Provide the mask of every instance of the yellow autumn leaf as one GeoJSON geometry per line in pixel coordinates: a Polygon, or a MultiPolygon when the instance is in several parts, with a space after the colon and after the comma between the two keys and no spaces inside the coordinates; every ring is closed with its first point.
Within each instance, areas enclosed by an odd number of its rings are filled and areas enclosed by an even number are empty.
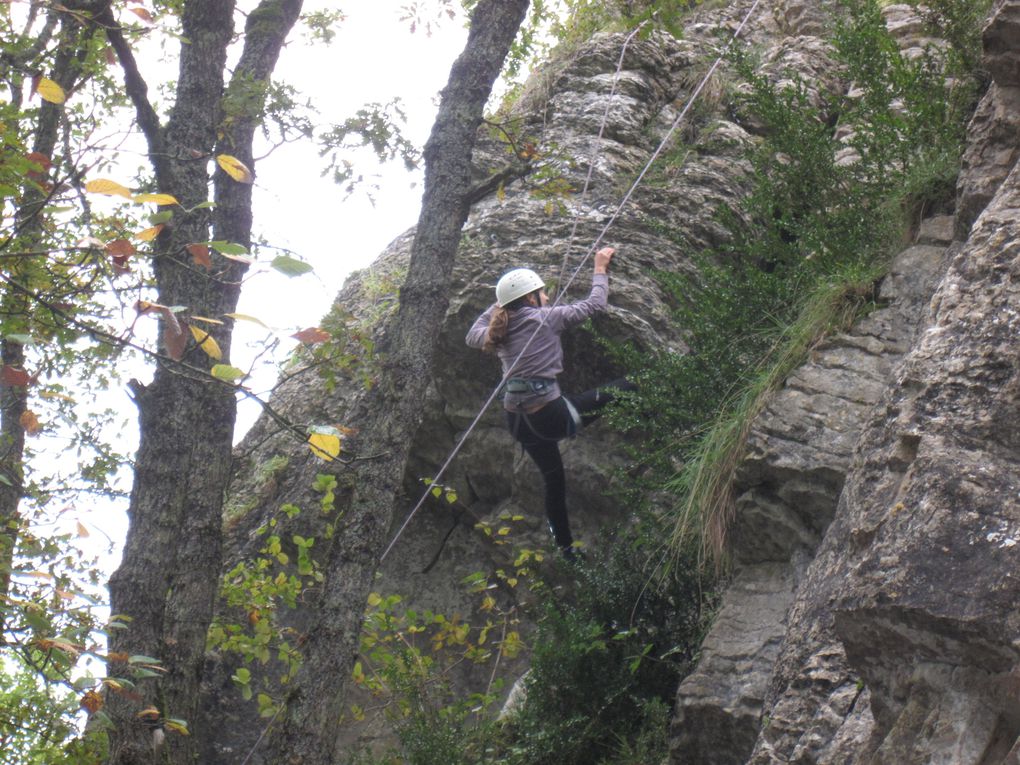
{"type": "Polygon", "coordinates": [[[55,82],[45,77],[40,77],[36,89],[37,92],[43,100],[57,104],[63,103],[66,99],[66,95],[62,87],[55,82]]]}
{"type": "Polygon", "coordinates": [[[224,154],[216,155],[217,164],[232,178],[236,181],[249,184],[253,182],[253,175],[250,169],[240,160],[230,155],[224,154]]]}
{"type": "Polygon", "coordinates": [[[164,224],[160,224],[143,230],[133,235],[139,240],[148,242],[156,238],[156,237],[164,227],[164,224]]]}
{"type": "Polygon", "coordinates": [[[223,315],[236,321],[243,321],[257,324],[268,329],[270,328],[263,321],[256,317],[250,315],[239,313],[227,313],[223,315]]]}
{"type": "Polygon", "coordinates": [[[132,195],[129,189],[122,185],[114,181],[107,179],[96,179],[85,183],[85,191],[92,193],[121,196],[132,200],[132,195]]]}
{"type": "Polygon", "coordinates": [[[41,398],[49,400],[53,399],[57,399],[74,403],[75,399],[71,395],[57,391],[47,390],[43,390],[39,392],[41,398]]]}
{"type": "Polygon", "coordinates": [[[214,338],[206,331],[193,325],[189,325],[192,334],[201,349],[211,358],[215,360],[222,360],[222,352],[214,338]]]}
{"type": "Polygon", "coordinates": [[[341,440],[339,436],[331,434],[319,433],[311,433],[308,439],[309,446],[313,454],[318,457],[325,460],[330,461],[339,456],[341,449],[341,440]]]}
{"type": "Polygon", "coordinates": [[[187,722],[183,720],[170,718],[163,720],[163,725],[165,729],[169,730],[182,735],[189,736],[190,732],[187,726],[187,722]]]}
{"type": "Polygon", "coordinates": [[[158,193],[142,193],[132,197],[134,202],[143,203],[151,203],[159,205],[169,205],[180,204],[174,195],[158,193]]]}

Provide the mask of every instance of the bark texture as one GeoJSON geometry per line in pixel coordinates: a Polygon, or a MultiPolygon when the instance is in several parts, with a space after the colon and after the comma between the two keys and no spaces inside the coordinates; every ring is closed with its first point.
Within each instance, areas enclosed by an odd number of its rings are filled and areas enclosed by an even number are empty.
{"type": "Polygon", "coordinates": [[[422,417],[421,402],[429,379],[435,345],[448,304],[449,283],[462,228],[468,214],[472,151],[485,104],[528,7],[528,0],[483,0],[473,11],[468,42],[452,68],[432,132],[425,148],[426,177],[422,208],[406,280],[400,291],[400,305],[385,344],[378,349],[383,364],[378,383],[361,401],[347,424],[360,432],[353,446],[357,455],[377,455],[361,463],[342,532],[338,532],[326,559],[326,579],[307,633],[304,665],[289,695],[280,728],[273,733],[267,761],[305,765],[335,762],[337,734],[346,684],[358,650],[362,616],[404,474],[411,439],[422,417]]]}
{"type": "MultiPolygon", "coordinates": [[[[112,634],[111,649],[118,658],[140,654],[157,659],[162,665],[161,678],[138,684],[136,697],[111,694],[109,707],[117,725],[111,736],[111,763],[193,762],[204,736],[198,713],[200,683],[208,628],[218,587],[221,563],[223,489],[229,477],[236,393],[205,373],[212,363],[200,348],[191,346],[180,364],[162,357],[150,385],[133,385],[139,412],[140,442],[128,515],[130,524],[122,562],[110,581],[112,612],[130,617],[128,629],[112,634]],[[169,717],[186,720],[199,734],[188,738],[168,733],[163,747],[153,750],[153,730],[169,717]],[[154,707],[160,715],[137,716],[143,707],[154,707]]],[[[147,100],[145,83],[115,25],[108,27],[111,41],[124,67],[128,91],[135,105],[139,125],[145,135],[160,192],[173,194],[187,210],[207,200],[210,181],[214,184],[216,211],[178,212],[158,238],[154,267],[160,304],[188,306],[192,315],[216,317],[235,310],[244,267],[217,257],[210,273],[193,266],[186,244],[221,239],[249,246],[251,238],[251,190],[217,169],[210,179],[209,158],[226,152],[252,166],[252,134],[260,116],[258,106],[224,121],[224,89],[252,87],[269,79],[284,42],[300,11],[301,0],[265,0],[248,16],[243,51],[229,85],[225,82],[227,50],[233,39],[234,2],[185,2],[181,12],[183,39],[175,104],[164,127],[147,100]]],[[[226,359],[230,356],[230,327],[211,330],[226,359]]],[[[129,671],[121,661],[112,663],[111,675],[129,671]]]]}

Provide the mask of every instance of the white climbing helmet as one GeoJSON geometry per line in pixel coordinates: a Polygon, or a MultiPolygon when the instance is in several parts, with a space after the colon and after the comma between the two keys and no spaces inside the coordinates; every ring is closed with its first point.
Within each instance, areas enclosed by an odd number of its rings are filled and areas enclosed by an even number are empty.
{"type": "Polygon", "coordinates": [[[544,287],[544,282],[532,269],[518,268],[508,272],[499,279],[496,286],[496,302],[500,307],[504,307],[521,297],[544,287]]]}

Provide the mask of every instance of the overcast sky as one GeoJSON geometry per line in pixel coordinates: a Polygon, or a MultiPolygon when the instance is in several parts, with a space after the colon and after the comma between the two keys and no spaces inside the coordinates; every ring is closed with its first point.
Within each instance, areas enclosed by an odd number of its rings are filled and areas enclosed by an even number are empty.
{"type": "MultiPolygon", "coordinates": [[[[314,145],[306,142],[283,147],[258,164],[255,206],[255,230],[276,245],[287,248],[313,265],[316,272],[289,280],[275,272],[253,278],[243,292],[238,312],[254,315],[279,329],[315,326],[326,311],[346,276],[353,270],[368,266],[387,244],[417,221],[422,188],[420,173],[408,173],[399,161],[383,166],[362,165],[362,169],[379,174],[373,205],[364,192],[346,199],[330,177],[319,177],[324,164],[314,145]]],[[[400,98],[408,118],[407,135],[419,148],[427,138],[435,114],[438,94],[447,81],[451,64],[467,39],[463,19],[446,20],[428,36],[420,29],[412,34],[402,15],[403,0],[350,0],[343,4],[346,19],[332,45],[311,45],[299,36],[284,50],[276,76],[300,89],[311,98],[323,124],[339,122],[365,104],[400,98]]],[[[265,333],[240,323],[234,364],[245,369],[242,343],[260,341],[265,333]]],[[[257,414],[255,405],[242,406],[238,438],[257,414]]],[[[306,10],[332,4],[306,1],[306,10]]],[[[272,383],[261,375],[255,382],[260,386],[272,383]]],[[[288,342],[281,345],[281,352],[294,343],[288,342]]]]}

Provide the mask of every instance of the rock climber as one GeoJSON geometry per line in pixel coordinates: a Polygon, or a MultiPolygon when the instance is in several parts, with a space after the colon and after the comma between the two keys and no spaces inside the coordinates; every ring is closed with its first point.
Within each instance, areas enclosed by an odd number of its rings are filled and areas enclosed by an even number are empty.
{"type": "Polygon", "coordinates": [[[506,382],[503,401],[508,429],[539,468],[544,480],[546,515],[556,544],[567,561],[575,561],[579,555],[571,533],[567,514],[565,474],[558,442],[576,434],[580,427],[596,419],[618,390],[633,390],[635,386],[623,378],[578,395],[562,396],[556,377],[563,371],[562,332],[606,308],[608,300],[608,268],[616,250],[604,247],[595,253],[591,292],[586,299],[572,304],[549,306],[544,281],[532,269],[518,268],[505,273],[496,284],[496,302],[478,317],[466,336],[468,346],[495,353],[501,361],[506,382]]]}

